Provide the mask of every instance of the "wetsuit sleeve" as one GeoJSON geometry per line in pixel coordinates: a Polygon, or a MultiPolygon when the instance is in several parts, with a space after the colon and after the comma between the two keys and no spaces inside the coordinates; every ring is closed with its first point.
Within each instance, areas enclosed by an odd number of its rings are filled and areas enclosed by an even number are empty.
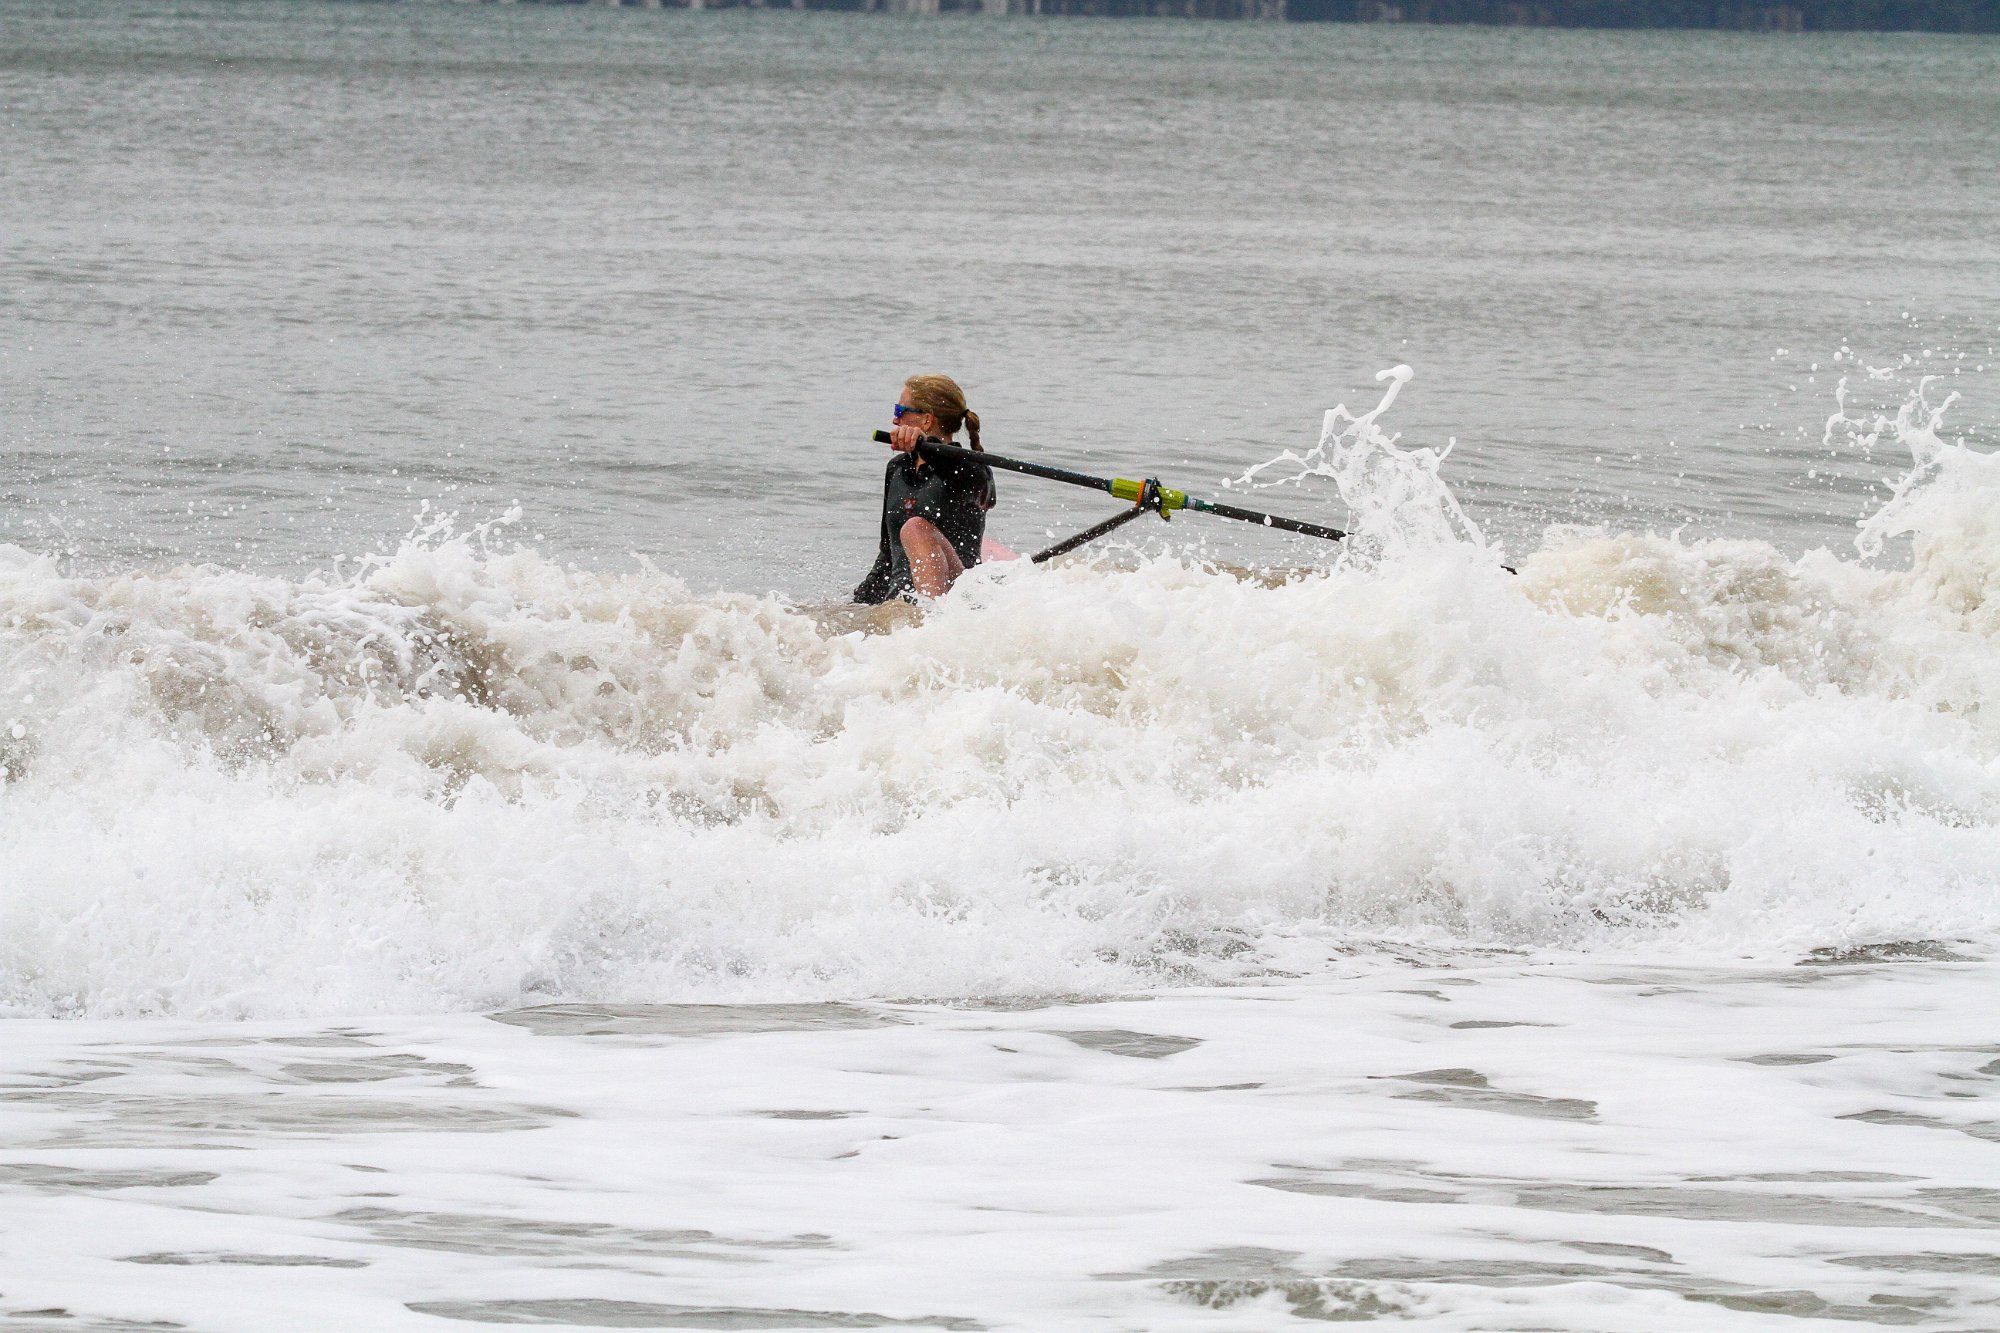
{"type": "Polygon", "coordinates": [[[955,490],[977,496],[981,509],[991,509],[995,503],[996,491],[991,468],[984,463],[959,456],[950,456],[938,451],[925,451],[923,455],[926,466],[935,470],[938,476],[955,490]]]}
{"type": "MultiPolygon", "coordinates": [[[[852,592],[852,601],[863,604],[878,604],[890,598],[893,569],[892,535],[890,531],[889,515],[885,506],[881,521],[878,554],[872,567],[852,592]]],[[[887,477],[885,473],[885,490],[887,485],[887,477]]]]}

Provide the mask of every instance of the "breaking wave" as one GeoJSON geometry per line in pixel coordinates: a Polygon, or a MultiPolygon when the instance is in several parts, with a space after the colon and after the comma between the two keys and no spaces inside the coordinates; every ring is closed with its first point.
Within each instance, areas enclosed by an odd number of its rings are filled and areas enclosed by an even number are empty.
{"type": "Polygon", "coordinates": [[[1442,454],[1400,450],[1376,427],[1377,411],[1340,419],[1294,469],[1341,485],[1364,541],[1334,570],[1269,580],[1176,561],[985,566],[933,608],[814,608],[748,595],[699,595],[651,568],[616,576],[565,570],[492,527],[461,535],[435,524],[357,574],[286,580],[208,566],[85,577],[21,548],[0,547],[0,1005],[13,1014],[263,1016],[454,1009],[543,999],[668,1000],[1092,992],[1319,968],[1350,950],[1429,946],[1749,957],[1917,938],[1992,942],[2000,917],[2000,460],[1944,439],[1941,411],[1919,397],[1896,421],[1830,423],[1829,432],[1893,434],[1917,465],[1860,536],[1864,556],[1908,537],[1909,568],[1747,543],[1555,528],[1512,576],[1436,479],[1442,454]]]}

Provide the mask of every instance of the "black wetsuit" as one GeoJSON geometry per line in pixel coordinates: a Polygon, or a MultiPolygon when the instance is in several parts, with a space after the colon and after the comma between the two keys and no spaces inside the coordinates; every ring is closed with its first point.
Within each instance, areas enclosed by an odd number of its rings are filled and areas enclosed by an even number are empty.
{"type": "Polygon", "coordinates": [[[938,527],[967,569],[979,563],[986,515],[997,497],[991,469],[982,463],[926,452],[922,468],[910,452],[898,452],[887,462],[879,551],[872,568],[853,592],[853,601],[872,605],[911,593],[913,584],[907,556],[900,539],[901,526],[912,517],[924,517],[938,527]]]}

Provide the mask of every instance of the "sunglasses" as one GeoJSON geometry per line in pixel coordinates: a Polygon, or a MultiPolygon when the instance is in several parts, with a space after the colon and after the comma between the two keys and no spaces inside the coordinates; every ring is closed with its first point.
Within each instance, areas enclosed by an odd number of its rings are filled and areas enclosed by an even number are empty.
{"type": "Polygon", "coordinates": [[[892,420],[899,421],[907,414],[917,413],[921,410],[912,406],[899,403],[894,406],[892,420]]]}

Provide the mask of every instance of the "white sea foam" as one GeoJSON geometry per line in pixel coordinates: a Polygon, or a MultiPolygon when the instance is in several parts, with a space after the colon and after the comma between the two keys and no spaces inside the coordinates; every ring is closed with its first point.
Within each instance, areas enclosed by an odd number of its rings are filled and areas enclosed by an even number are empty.
{"type": "Polygon", "coordinates": [[[1386,938],[1557,950],[1763,957],[1896,939],[1993,939],[2000,926],[2000,596],[2000,464],[1942,437],[1940,417],[1921,403],[1893,426],[1917,468],[1862,534],[1865,550],[1905,533],[1916,548],[1908,570],[1739,542],[1558,529],[1506,574],[1437,480],[1441,453],[1401,450],[1375,424],[1401,379],[1373,412],[1330,420],[1321,448],[1292,463],[1340,483],[1372,541],[1365,559],[1275,584],[1180,562],[985,566],[929,611],[794,607],[768,597],[698,594],[650,568],[619,577],[575,572],[485,534],[428,530],[357,574],[288,581],[207,566],[84,577],[17,547],[0,551],[0,865],[0,1001],[19,1014],[228,1016],[439,1010],[546,997],[665,1000],[1069,992],[1241,977],[1386,938]]]}
{"type": "Polygon", "coordinates": [[[542,1006],[509,1014],[341,1022],[15,1021],[0,1055],[9,1108],[0,1184],[11,1224],[0,1235],[9,1328],[177,1326],[250,1333],[292,1324],[306,1301],[318,1327],[422,1331],[442,1317],[486,1326],[1154,1330],[1280,1330],[1373,1319],[1432,1330],[1632,1333],[1873,1327],[1992,1328],[2000,1151],[1976,1094],[1996,1072],[1989,1017],[1995,964],[1658,967],[1463,957],[1358,959],[1309,979],[1059,1005],[542,1006]]]}

